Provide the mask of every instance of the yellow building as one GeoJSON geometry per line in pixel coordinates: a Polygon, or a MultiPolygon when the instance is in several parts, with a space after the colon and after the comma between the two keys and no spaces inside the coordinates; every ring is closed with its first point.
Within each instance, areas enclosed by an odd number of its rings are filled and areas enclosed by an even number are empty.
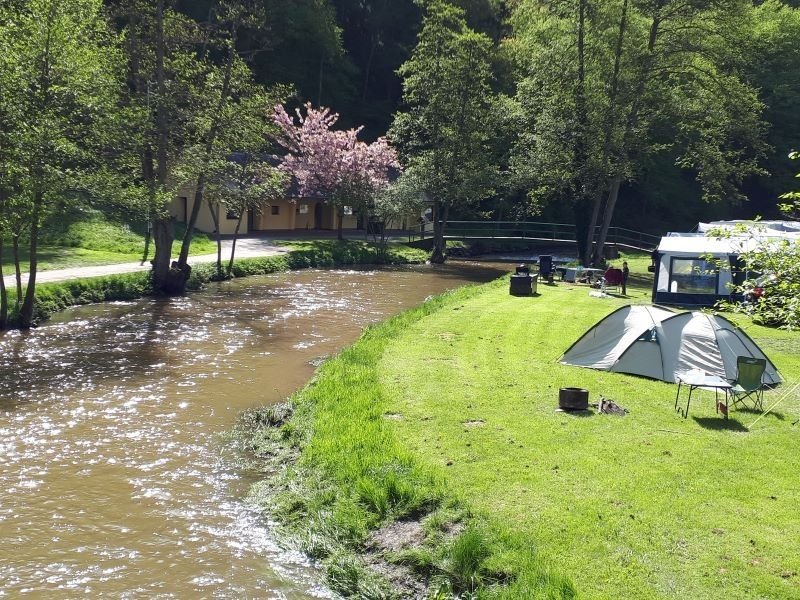
{"type": "MultiPolygon", "coordinates": [[[[262,231],[321,230],[337,230],[339,217],[336,208],[317,198],[287,198],[273,202],[259,210],[249,210],[243,215],[239,231],[240,235],[262,231]]],[[[170,211],[178,222],[187,223],[194,204],[194,189],[187,187],[181,189],[172,204],[170,211]]],[[[234,233],[239,217],[235,212],[226,210],[215,204],[215,210],[221,233],[226,236],[234,233]]],[[[196,229],[208,233],[214,233],[216,228],[210,207],[204,199],[197,220],[196,229]]],[[[342,218],[342,228],[347,230],[358,229],[358,215],[345,206],[345,214],[342,218]]]]}

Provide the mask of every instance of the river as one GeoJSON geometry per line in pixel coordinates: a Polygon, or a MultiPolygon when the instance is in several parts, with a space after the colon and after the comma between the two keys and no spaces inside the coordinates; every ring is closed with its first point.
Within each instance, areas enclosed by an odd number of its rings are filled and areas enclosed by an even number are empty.
{"type": "Polygon", "coordinates": [[[120,597],[284,598],[291,599],[329,597],[318,572],[301,555],[280,548],[270,536],[270,524],[243,500],[251,481],[236,469],[237,463],[223,437],[244,409],[283,400],[312,377],[315,360],[332,354],[355,340],[364,328],[442,291],[473,282],[485,282],[508,270],[498,265],[455,264],[384,269],[309,270],[245,279],[214,285],[185,297],[92,305],[67,310],[36,330],[0,333],[0,597],[64,598],[82,595],[120,597]]]}

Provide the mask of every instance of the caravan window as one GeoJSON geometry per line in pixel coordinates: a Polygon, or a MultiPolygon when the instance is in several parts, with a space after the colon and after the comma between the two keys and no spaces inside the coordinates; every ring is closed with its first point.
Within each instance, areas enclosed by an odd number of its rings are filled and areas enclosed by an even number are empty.
{"type": "Polygon", "coordinates": [[[706,260],[702,258],[672,258],[670,270],[670,282],[669,291],[673,293],[700,294],[717,294],[718,268],[716,262],[712,260],[706,260]]]}

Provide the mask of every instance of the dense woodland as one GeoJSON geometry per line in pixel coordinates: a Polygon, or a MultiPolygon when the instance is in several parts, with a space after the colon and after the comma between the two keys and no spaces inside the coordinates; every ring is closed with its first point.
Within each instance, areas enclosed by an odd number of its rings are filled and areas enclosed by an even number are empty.
{"type": "MultiPolygon", "coordinates": [[[[265,163],[231,168],[230,155],[294,154],[309,181],[326,169],[338,169],[330,185],[314,190],[334,203],[360,204],[367,210],[397,211],[424,198],[434,210],[434,223],[452,218],[523,219],[575,223],[581,232],[582,259],[594,262],[610,224],[656,233],[671,229],[685,230],[701,219],[778,215],[778,195],[793,188],[797,165],[788,157],[800,140],[800,4],[795,0],[271,0],[5,0],[0,11],[0,254],[29,245],[31,278],[24,298],[18,299],[23,324],[33,319],[37,242],[42,225],[69,206],[93,207],[121,220],[149,218],[155,250],[153,285],[165,293],[181,292],[187,280],[190,227],[177,265],[170,265],[174,223],[166,209],[178,184],[193,183],[198,201],[228,202],[240,209],[283,193],[289,172],[265,163]],[[325,106],[341,117],[311,124],[275,116],[276,104],[303,115],[325,106]],[[320,164],[314,147],[349,143],[335,163],[320,164]],[[380,165],[403,173],[398,179],[373,176],[380,165]],[[355,155],[363,168],[340,173],[355,155]],[[242,193],[231,195],[231,180],[242,193]]],[[[0,322],[8,313],[7,291],[0,288],[0,322]]],[[[444,260],[439,226],[432,260],[444,260]]]]}

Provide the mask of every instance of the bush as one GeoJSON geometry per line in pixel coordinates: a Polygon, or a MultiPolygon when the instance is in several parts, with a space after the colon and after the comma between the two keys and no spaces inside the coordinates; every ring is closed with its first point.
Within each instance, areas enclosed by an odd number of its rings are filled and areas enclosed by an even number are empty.
{"type": "Polygon", "coordinates": [[[800,240],[781,240],[764,242],[751,251],[743,252],[740,257],[749,273],[760,274],[760,277],[751,277],[738,286],[734,286],[732,292],[745,298],[746,302],[736,303],[723,303],[724,307],[750,315],[755,323],[792,330],[800,328],[800,240]],[[758,293],[754,293],[756,287],[760,288],[758,293]]]}
{"type": "MultiPolygon", "coordinates": [[[[64,282],[46,283],[37,286],[34,313],[34,322],[38,323],[47,319],[54,313],[74,305],[117,300],[128,300],[141,297],[150,294],[152,290],[148,273],[134,273],[112,276],[81,279],[64,282]]],[[[10,317],[10,323],[15,324],[18,320],[18,314],[12,313],[10,317]]]]}

